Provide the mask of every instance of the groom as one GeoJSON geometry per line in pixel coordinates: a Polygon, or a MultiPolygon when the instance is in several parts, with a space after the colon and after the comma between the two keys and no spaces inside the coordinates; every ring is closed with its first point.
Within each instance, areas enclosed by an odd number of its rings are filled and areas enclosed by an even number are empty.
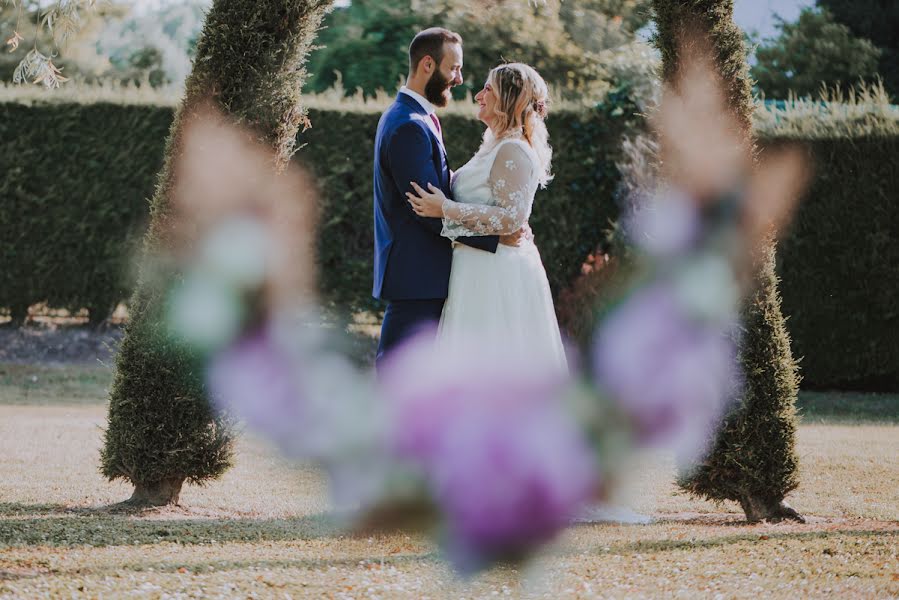
{"type": "MultiPolygon", "coordinates": [[[[442,219],[420,217],[413,212],[405,197],[413,181],[426,189],[429,183],[441,189],[448,198],[452,198],[449,169],[436,107],[445,107],[451,97],[451,88],[462,83],[462,38],[457,34],[442,28],[429,28],[417,34],[409,47],[409,75],[396,100],[381,116],[376,134],[374,165],[374,229],[375,245],[373,297],[387,302],[376,361],[377,366],[389,351],[424,326],[439,321],[448,290],[452,251],[451,242],[441,235],[442,219]]],[[[502,238],[495,236],[457,238],[457,242],[495,254],[498,243],[516,245],[521,232],[502,238]]]]}

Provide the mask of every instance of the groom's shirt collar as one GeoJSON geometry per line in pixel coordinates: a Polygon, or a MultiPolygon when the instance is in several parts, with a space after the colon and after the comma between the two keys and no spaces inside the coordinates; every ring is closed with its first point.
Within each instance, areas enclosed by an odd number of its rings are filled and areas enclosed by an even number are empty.
{"type": "Polygon", "coordinates": [[[418,102],[428,115],[436,113],[436,107],[421,95],[405,86],[401,86],[400,92],[409,96],[418,102]]]}

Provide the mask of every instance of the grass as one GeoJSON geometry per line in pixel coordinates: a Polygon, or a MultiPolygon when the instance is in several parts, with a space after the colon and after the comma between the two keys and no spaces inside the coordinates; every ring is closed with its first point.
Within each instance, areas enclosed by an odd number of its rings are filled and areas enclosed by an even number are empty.
{"type": "Polygon", "coordinates": [[[827,138],[870,135],[890,136],[899,134],[899,106],[892,104],[881,81],[871,85],[862,83],[850,89],[845,93],[838,89],[834,90],[823,89],[817,98],[790,99],[782,109],[758,103],[754,112],[754,126],[757,134],[772,137],[791,137],[803,140],[814,138],[827,138]]]}
{"type": "Polygon", "coordinates": [[[756,597],[889,597],[899,595],[899,430],[896,423],[897,396],[806,393],[800,399],[804,416],[798,442],[802,469],[801,486],[788,500],[808,515],[810,523],[746,526],[736,506],[695,501],[677,492],[672,480],[673,466],[666,456],[647,455],[635,465],[629,504],[657,518],[650,526],[593,524],[571,527],[546,554],[524,569],[496,568],[467,582],[455,578],[434,545],[423,536],[407,534],[351,535],[329,516],[326,483],[317,468],[284,462],[262,441],[245,436],[239,441],[236,465],[222,480],[203,488],[189,487],[182,494],[183,506],[122,515],[104,508],[129,496],[126,484],[105,482],[96,472],[110,371],[102,367],[56,367],[0,366],[0,598],[67,597],[451,598],[496,596],[553,598],[693,596],[756,597]]]}
{"type": "Polygon", "coordinates": [[[98,364],[94,366],[41,366],[0,363],[0,405],[93,404],[104,403],[107,390],[112,381],[112,371],[109,366],[98,364]]]}
{"type": "Polygon", "coordinates": [[[899,424],[899,394],[881,394],[875,393],[802,391],[799,395],[797,404],[803,423],[855,423],[874,422],[899,424]]]}

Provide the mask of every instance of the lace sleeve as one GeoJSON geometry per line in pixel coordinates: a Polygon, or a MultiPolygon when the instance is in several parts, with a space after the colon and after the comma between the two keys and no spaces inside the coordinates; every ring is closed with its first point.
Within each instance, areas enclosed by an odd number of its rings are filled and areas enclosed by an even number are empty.
{"type": "Polygon", "coordinates": [[[529,215],[534,190],[532,184],[534,165],[531,156],[516,143],[505,143],[498,150],[489,176],[488,183],[492,193],[494,205],[466,204],[446,199],[443,204],[443,236],[451,238],[463,236],[503,235],[513,233],[522,227],[529,215]]]}

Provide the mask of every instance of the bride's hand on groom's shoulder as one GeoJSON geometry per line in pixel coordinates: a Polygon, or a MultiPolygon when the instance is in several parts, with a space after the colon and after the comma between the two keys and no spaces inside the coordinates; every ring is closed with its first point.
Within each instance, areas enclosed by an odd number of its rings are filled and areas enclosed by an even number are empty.
{"type": "Polygon", "coordinates": [[[443,205],[447,198],[441,190],[429,182],[428,187],[429,191],[425,190],[414,181],[411,184],[416,193],[407,192],[406,196],[414,212],[418,215],[424,217],[444,217],[443,205]]]}

